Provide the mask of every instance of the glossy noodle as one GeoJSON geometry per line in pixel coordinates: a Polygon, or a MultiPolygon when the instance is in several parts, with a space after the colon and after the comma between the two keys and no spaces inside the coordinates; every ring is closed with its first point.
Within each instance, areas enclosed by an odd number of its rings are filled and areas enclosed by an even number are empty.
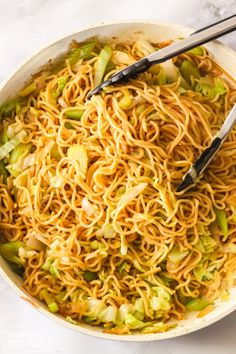
{"type": "Polygon", "coordinates": [[[33,76],[33,81],[21,91],[16,99],[6,103],[1,107],[0,188],[0,253],[23,278],[23,285],[27,292],[45,303],[51,312],[57,312],[74,324],[82,322],[100,326],[109,333],[127,334],[137,330],[146,333],[166,331],[174,327],[191,311],[198,311],[198,317],[214,309],[214,301],[220,297],[228,298],[228,288],[234,284],[236,259],[236,129],[232,132],[196,186],[183,193],[176,193],[176,187],[192,163],[208,145],[236,101],[236,83],[213,62],[204,48],[199,47],[162,65],[156,65],[127,84],[107,88],[102,93],[87,100],[86,96],[93,87],[112,74],[151,52],[169,44],[170,42],[155,44],[142,40],[129,44],[103,44],[95,39],[81,44],[73,42],[69,52],[54,65],[33,76]]]}

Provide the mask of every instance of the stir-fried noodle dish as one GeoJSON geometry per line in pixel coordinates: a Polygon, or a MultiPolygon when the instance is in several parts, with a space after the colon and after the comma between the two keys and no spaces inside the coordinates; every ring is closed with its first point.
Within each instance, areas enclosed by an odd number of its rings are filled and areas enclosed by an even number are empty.
{"type": "Polygon", "coordinates": [[[45,303],[50,311],[61,315],[74,324],[85,323],[102,328],[105,332],[119,334],[163,332],[175,327],[193,310],[199,318],[213,310],[215,299],[228,300],[230,287],[234,285],[236,262],[236,129],[232,132],[196,186],[180,193],[175,190],[186,171],[211,141],[236,101],[236,84],[210,57],[206,49],[201,46],[162,64],[153,66],[146,72],[124,84],[108,87],[89,100],[87,96],[91,89],[119,70],[171,42],[151,43],[142,39],[130,44],[111,41],[103,42],[93,39],[83,43],[72,42],[67,54],[32,77],[30,83],[20,91],[17,97],[3,104],[0,109],[1,146],[0,151],[0,254],[23,279],[23,286],[29,294],[45,303]]]}

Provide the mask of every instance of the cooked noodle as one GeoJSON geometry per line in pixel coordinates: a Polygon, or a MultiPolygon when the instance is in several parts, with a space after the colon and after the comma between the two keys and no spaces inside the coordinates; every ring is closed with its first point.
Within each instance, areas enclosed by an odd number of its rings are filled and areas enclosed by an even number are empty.
{"type": "MultiPolygon", "coordinates": [[[[175,68],[179,68],[184,60],[195,64],[207,84],[221,83],[221,91],[210,87],[209,92],[193,89],[201,78],[190,76],[187,89],[183,84],[181,75],[172,82],[160,83],[161,66],[152,69],[126,84],[107,88],[102,93],[87,100],[86,96],[93,87],[98,58],[102,45],[97,42],[90,59],[79,59],[73,65],[67,58],[65,66],[57,71],[45,70],[33,78],[36,88],[22,99],[19,107],[4,115],[0,130],[9,131],[10,125],[16,135],[16,121],[19,131],[26,131],[28,135],[19,140],[25,144],[31,144],[30,150],[9,167],[9,155],[3,159],[10,174],[5,180],[0,176],[0,223],[2,244],[18,240],[24,242],[19,249],[19,258],[24,268],[23,285],[29,294],[47,302],[51,311],[58,312],[74,323],[84,322],[102,326],[106,331],[124,335],[137,328],[147,333],[167,330],[180,320],[185,318],[188,310],[202,310],[222,295],[222,291],[233,284],[236,261],[236,129],[232,132],[197,185],[183,193],[176,193],[176,187],[192,163],[208,145],[236,101],[236,84],[210,58],[204,48],[200,54],[187,53],[174,59],[175,68]],[[60,78],[65,78],[64,86],[57,96],[60,78]],[[227,224],[222,226],[225,214],[227,224]],[[222,217],[215,221],[217,213],[222,217]]],[[[132,44],[112,44],[111,68],[106,77],[150,52],[153,48],[160,48],[170,43],[150,44],[143,40],[132,44]]],[[[74,49],[79,46],[73,42],[74,49]]]]}

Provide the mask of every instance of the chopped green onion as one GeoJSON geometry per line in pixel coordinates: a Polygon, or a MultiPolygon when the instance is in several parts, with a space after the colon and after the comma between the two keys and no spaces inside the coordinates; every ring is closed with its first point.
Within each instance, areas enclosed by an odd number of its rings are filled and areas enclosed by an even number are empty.
{"type": "Polygon", "coordinates": [[[49,271],[52,261],[50,258],[47,258],[45,262],[44,263],[41,268],[43,269],[41,270],[49,271]]]}
{"type": "Polygon", "coordinates": [[[3,177],[3,181],[6,185],[7,179],[7,178],[9,175],[9,173],[7,169],[6,168],[6,163],[2,160],[0,160],[0,175],[4,176],[3,177]]]}
{"type": "Polygon", "coordinates": [[[91,323],[97,320],[97,316],[83,316],[82,318],[83,322],[90,324],[91,323]]]}
{"type": "Polygon", "coordinates": [[[109,45],[105,45],[103,49],[101,51],[98,57],[95,67],[94,86],[98,86],[102,81],[107,65],[111,58],[112,54],[112,49],[109,45]]]}
{"type": "Polygon", "coordinates": [[[228,234],[228,224],[226,214],[224,210],[222,210],[214,208],[215,215],[216,217],[216,221],[218,225],[219,225],[221,230],[223,234],[223,241],[226,241],[229,235],[228,234]]]}
{"type": "Polygon", "coordinates": [[[68,118],[74,120],[81,120],[82,116],[84,112],[84,110],[80,109],[72,109],[74,110],[70,109],[72,110],[67,110],[65,113],[65,114],[67,117],[68,118]]]}
{"type": "Polygon", "coordinates": [[[103,243],[96,240],[94,242],[93,240],[90,244],[90,247],[94,250],[101,249],[105,248],[105,245],[103,243]]]}
{"type": "Polygon", "coordinates": [[[68,316],[64,319],[67,319],[65,320],[73,324],[77,325],[79,323],[77,321],[73,319],[69,316],[68,316]]]}
{"type": "Polygon", "coordinates": [[[198,79],[200,79],[200,74],[199,70],[196,65],[192,62],[188,60],[183,60],[181,64],[180,71],[184,79],[190,84],[191,84],[191,78],[198,79]]]}
{"type": "Polygon", "coordinates": [[[51,158],[57,160],[55,161],[59,161],[61,158],[61,156],[59,152],[58,145],[55,143],[52,147],[50,152],[50,156],[51,158]]]}
{"type": "Polygon", "coordinates": [[[51,263],[49,270],[50,274],[54,277],[59,278],[60,276],[60,274],[57,268],[52,264],[51,263]]]}
{"type": "Polygon", "coordinates": [[[122,91],[123,95],[123,96],[119,102],[119,106],[121,109],[126,110],[130,108],[131,108],[131,107],[133,103],[133,99],[132,95],[128,89],[125,89],[122,91]]]}
{"type": "Polygon", "coordinates": [[[134,267],[141,272],[144,272],[144,270],[139,263],[137,259],[134,259],[133,262],[134,267]]]}
{"type": "Polygon", "coordinates": [[[66,84],[69,78],[68,76],[62,76],[60,77],[59,77],[57,81],[57,85],[56,89],[52,92],[52,97],[56,99],[57,98],[61,95],[66,84]]]}
{"type": "Polygon", "coordinates": [[[22,278],[23,278],[24,272],[24,267],[22,267],[22,266],[11,263],[10,262],[10,267],[14,273],[15,273],[22,278]]]}
{"type": "Polygon", "coordinates": [[[172,280],[172,279],[165,274],[163,274],[162,272],[158,274],[160,278],[165,286],[170,287],[172,280]]]}
{"type": "Polygon", "coordinates": [[[167,77],[165,72],[162,67],[161,69],[160,67],[160,70],[157,76],[157,81],[160,86],[165,85],[167,82],[167,77]]]}
{"type": "Polygon", "coordinates": [[[89,59],[93,57],[93,55],[92,53],[95,47],[96,43],[96,42],[94,39],[83,44],[77,48],[73,48],[68,54],[67,57],[66,57],[71,65],[75,65],[78,61],[80,59],[88,60],[89,59]]]}
{"type": "Polygon", "coordinates": [[[145,327],[142,331],[142,333],[156,333],[165,332],[170,328],[171,328],[173,327],[167,324],[162,322],[157,322],[159,323],[155,323],[151,326],[145,327]]]}
{"type": "Polygon", "coordinates": [[[54,302],[49,304],[48,305],[49,310],[53,313],[55,313],[59,311],[58,305],[54,302]]]}
{"type": "Polygon", "coordinates": [[[44,300],[48,306],[50,311],[53,312],[57,312],[59,310],[54,298],[53,295],[50,294],[47,289],[45,289],[45,288],[41,290],[39,294],[40,298],[44,300]]]}
{"type": "Polygon", "coordinates": [[[9,242],[1,244],[0,245],[0,252],[1,256],[9,262],[17,265],[22,266],[23,264],[23,263],[18,254],[21,247],[24,247],[24,243],[20,241],[9,241],[9,242]]]}
{"type": "Polygon", "coordinates": [[[178,248],[180,247],[176,245],[174,245],[170,252],[168,254],[168,258],[169,258],[171,262],[176,263],[178,263],[188,255],[188,251],[182,251],[178,248]]]}
{"type": "Polygon", "coordinates": [[[22,90],[19,92],[19,96],[21,97],[25,97],[29,95],[34,91],[35,91],[36,87],[37,87],[35,82],[33,82],[27,86],[22,90]]]}
{"type": "Polygon", "coordinates": [[[1,139],[0,137],[1,143],[1,144],[5,144],[8,140],[9,142],[9,138],[5,129],[1,134],[1,139]]]}
{"type": "Polygon", "coordinates": [[[188,301],[185,306],[188,310],[193,311],[200,311],[207,307],[210,303],[211,304],[209,301],[203,298],[195,298],[188,301]]]}
{"type": "Polygon", "coordinates": [[[98,274],[97,272],[93,272],[86,270],[88,271],[84,271],[83,276],[84,280],[88,281],[88,282],[98,279],[98,274]]]}
{"type": "Polygon", "coordinates": [[[69,122],[65,122],[65,125],[64,125],[66,129],[72,130],[73,129],[74,129],[73,125],[69,122]]]}
{"type": "Polygon", "coordinates": [[[188,53],[198,56],[203,56],[205,53],[205,49],[203,47],[199,46],[197,47],[196,47],[192,49],[187,52],[188,53]]]}
{"type": "Polygon", "coordinates": [[[121,263],[118,267],[118,269],[119,273],[123,273],[121,272],[125,271],[130,268],[129,264],[125,262],[121,263]]]}
{"type": "Polygon", "coordinates": [[[13,150],[20,144],[22,139],[23,139],[27,136],[27,132],[24,130],[22,130],[14,137],[8,141],[3,145],[0,148],[0,160],[8,156],[9,153],[13,150]]]}

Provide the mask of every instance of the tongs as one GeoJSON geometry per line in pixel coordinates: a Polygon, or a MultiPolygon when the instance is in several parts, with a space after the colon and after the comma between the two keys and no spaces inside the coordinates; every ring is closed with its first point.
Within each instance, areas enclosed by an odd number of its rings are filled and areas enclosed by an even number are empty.
{"type": "Polygon", "coordinates": [[[104,88],[108,86],[128,81],[129,79],[137,77],[137,75],[149,69],[152,65],[160,63],[179,55],[196,47],[204,44],[210,41],[236,30],[236,13],[234,15],[203,28],[196,31],[191,34],[190,37],[178,41],[153,53],[149,56],[145,57],[131,65],[113,75],[107,80],[95,88],[88,94],[88,98],[91,98],[91,96],[100,92],[104,88]]]}
{"type": "Polygon", "coordinates": [[[177,192],[181,192],[190,186],[194,185],[198,180],[217,152],[233,128],[236,121],[236,104],[235,104],[227,117],[224,122],[221,128],[212,141],[209,147],[205,149],[198,159],[196,161],[189,169],[183,178],[183,180],[178,186],[176,190],[177,192]]]}

